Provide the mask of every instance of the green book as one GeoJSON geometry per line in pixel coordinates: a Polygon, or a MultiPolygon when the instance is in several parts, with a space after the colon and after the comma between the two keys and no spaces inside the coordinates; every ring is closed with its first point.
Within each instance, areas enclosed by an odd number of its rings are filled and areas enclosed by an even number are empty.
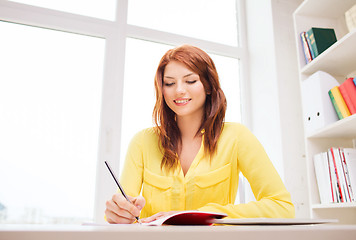
{"type": "Polygon", "coordinates": [[[337,104],[333,95],[332,91],[330,90],[328,93],[330,97],[331,101],[338,116],[340,120],[344,118],[337,104]]]}
{"type": "Polygon", "coordinates": [[[326,50],[328,48],[337,41],[334,29],[326,28],[316,28],[312,27],[307,33],[311,47],[312,52],[313,50],[314,57],[316,57],[326,50]]]}

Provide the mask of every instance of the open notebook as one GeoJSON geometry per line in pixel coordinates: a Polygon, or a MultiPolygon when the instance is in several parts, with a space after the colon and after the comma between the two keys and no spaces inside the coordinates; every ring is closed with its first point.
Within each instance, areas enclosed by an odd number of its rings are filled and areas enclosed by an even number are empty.
{"type": "Polygon", "coordinates": [[[142,225],[150,226],[171,225],[212,225],[214,220],[220,219],[227,216],[227,214],[221,213],[210,212],[198,211],[193,210],[191,211],[185,211],[179,212],[169,216],[153,221],[149,223],[142,223],[142,225]]]}
{"type": "MultiPolygon", "coordinates": [[[[318,219],[296,218],[224,218],[228,215],[224,213],[208,212],[192,210],[190,211],[184,211],[176,213],[171,215],[148,223],[143,223],[138,225],[147,226],[176,225],[211,225],[215,224],[232,225],[304,225],[319,224],[332,223],[336,223],[339,221],[336,219],[318,219]]],[[[87,223],[83,223],[83,225],[117,225],[106,223],[107,224],[87,223]]]]}

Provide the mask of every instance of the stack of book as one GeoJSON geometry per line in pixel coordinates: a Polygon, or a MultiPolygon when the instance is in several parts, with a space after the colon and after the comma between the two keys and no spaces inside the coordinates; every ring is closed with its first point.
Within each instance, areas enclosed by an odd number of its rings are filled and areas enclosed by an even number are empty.
{"type": "Polygon", "coordinates": [[[314,156],[314,165],[317,184],[319,192],[320,200],[322,204],[356,202],[356,148],[338,148],[332,147],[326,152],[319,153],[314,156]]]}
{"type": "Polygon", "coordinates": [[[356,78],[347,78],[340,86],[336,86],[329,90],[329,96],[336,112],[340,120],[341,119],[345,118],[356,113],[356,78]]]}
{"type": "Polygon", "coordinates": [[[337,41],[334,29],[328,28],[316,28],[314,27],[309,30],[305,33],[304,31],[300,33],[301,41],[302,46],[306,63],[309,63],[333,44],[337,41]]]}

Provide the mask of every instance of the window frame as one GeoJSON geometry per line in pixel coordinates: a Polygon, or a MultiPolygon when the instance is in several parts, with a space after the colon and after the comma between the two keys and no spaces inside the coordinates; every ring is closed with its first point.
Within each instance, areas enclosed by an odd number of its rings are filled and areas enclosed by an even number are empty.
{"type": "Polygon", "coordinates": [[[60,11],[8,1],[0,0],[0,21],[8,22],[61,31],[106,39],[105,51],[102,99],[98,148],[94,210],[94,222],[104,222],[105,203],[117,189],[105,166],[104,161],[109,161],[114,171],[119,172],[119,166],[121,139],[121,123],[125,61],[126,37],[134,38],[172,45],[190,44],[198,46],[211,53],[239,59],[240,65],[240,80],[242,123],[249,126],[251,122],[251,117],[248,110],[251,105],[248,77],[248,56],[246,32],[245,0],[237,0],[237,15],[239,42],[238,46],[231,46],[184,36],[127,24],[128,0],[117,0],[115,21],[106,20],[60,11]]]}

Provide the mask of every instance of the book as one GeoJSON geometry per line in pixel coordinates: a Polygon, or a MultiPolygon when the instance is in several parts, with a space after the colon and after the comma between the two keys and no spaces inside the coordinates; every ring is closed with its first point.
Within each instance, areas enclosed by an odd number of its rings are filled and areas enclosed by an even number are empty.
{"type": "Polygon", "coordinates": [[[316,58],[315,57],[314,52],[310,49],[312,49],[311,46],[309,35],[306,31],[305,36],[308,46],[312,59],[316,58]]]}
{"type": "Polygon", "coordinates": [[[314,163],[314,167],[318,188],[319,192],[320,202],[323,204],[332,203],[333,201],[332,192],[330,187],[331,185],[329,169],[328,158],[326,151],[321,153],[317,154],[313,156],[314,163]]]}
{"type": "Polygon", "coordinates": [[[347,117],[351,115],[349,110],[340,92],[339,87],[340,86],[336,86],[329,90],[329,95],[334,107],[336,112],[337,112],[339,119],[342,119],[347,117]]]}
{"type": "Polygon", "coordinates": [[[340,92],[349,110],[351,115],[356,113],[356,86],[354,82],[353,83],[353,78],[349,78],[345,80],[339,87],[340,92]]]}
{"type": "Polygon", "coordinates": [[[330,186],[334,203],[340,202],[339,186],[338,186],[334,163],[331,151],[330,152],[330,148],[327,153],[328,155],[328,162],[330,178],[330,186]]]}
{"type": "Polygon", "coordinates": [[[346,168],[343,163],[344,162],[343,157],[343,149],[341,148],[333,148],[334,153],[335,155],[335,159],[339,175],[341,188],[343,197],[344,198],[344,202],[351,202],[351,198],[349,189],[348,184],[347,177],[348,172],[346,168]]]}
{"type": "Polygon", "coordinates": [[[147,223],[142,223],[142,225],[150,226],[171,225],[213,225],[212,220],[215,219],[219,219],[223,218],[227,216],[228,215],[224,213],[208,212],[201,211],[192,210],[188,211],[182,211],[163,218],[158,219],[154,221],[147,223]]]}
{"type": "Polygon", "coordinates": [[[338,152],[337,148],[330,148],[329,150],[331,153],[332,158],[333,162],[334,169],[336,178],[337,190],[339,194],[338,202],[346,202],[345,195],[343,179],[343,175],[340,167],[341,161],[338,157],[338,152]]]}
{"type": "Polygon", "coordinates": [[[339,119],[343,119],[343,116],[335,100],[334,96],[331,91],[330,89],[328,92],[328,93],[331,101],[333,105],[339,119]]]}
{"type": "Polygon", "coordinates": [[[356,149],[352,148],[343,148],[345,160],[347,166],[349,175],[351,188],[353,195],[353,199],[356,199],[356,149]]]}
{"type": "Polygon", "coordinates": [[[300,33],[301,43],[305,59],[306,64],[312,61],[313,58],[312,57],[311,53],[307,40],[306,36],[306,32],[302,32],[300,33]]]}
{"type": "Polygon", "coordinates": [[[355,202],[356,200],[356,148],[340,148],[332,147],[327,150],[327,152],[322,152],[314,155],[313,158],[315,175],[321,204],[355,202]]]}
{"type": "Polygon", "coordinates": [[[311,50],[316,59],[317,55],[318,56],[333,44],[337,41],[334,29],[328,28],[320,28],[312,27],[311,29],[307,31],[309,42],[310,40],[311,50]]]}
{"type": "Polygon", "coordinates": [[[344,149],[342,148],[340,148],[340,154],[342,162],[344,172],[345,176],[345,180],[347,187],[348,194],[351,202],[355,201],[354,195],[352,190],[351,183],[350,179],[349,172],[345,159],[344,149]]]}

